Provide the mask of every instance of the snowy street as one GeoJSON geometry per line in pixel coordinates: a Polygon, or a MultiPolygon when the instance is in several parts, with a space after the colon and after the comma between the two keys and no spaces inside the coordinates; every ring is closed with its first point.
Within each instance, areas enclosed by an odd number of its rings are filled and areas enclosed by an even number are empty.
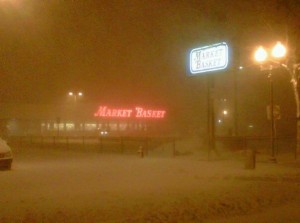
{"type": "Polygon", "coordinates": [[[30,149],[25,151],[16,151],[12,171],[0,171],[0,223],[70,222],[75,223],[110,222],[229,222],[291,222],[300,222],[300,216],[300,173],[299,163],[280,163],[258,162],[255,170],[245,170],[242,160],[230,160],[208,161],[199,156],[163,157],[151,155],[142,159],[136,155],[104,154],[93,152],[75,152],[67,151],[30,149]]]}

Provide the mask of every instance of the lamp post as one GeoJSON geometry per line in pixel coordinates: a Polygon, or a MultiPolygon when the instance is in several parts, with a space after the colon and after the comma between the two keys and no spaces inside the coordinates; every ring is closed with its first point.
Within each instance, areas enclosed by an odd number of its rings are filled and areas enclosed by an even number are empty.
{"type": "Polygon", "coordinates": [[[77,97],[82,97],[83,95],[83,93],[81,92],[73,93],[75,92],[70,92],[67,94],[71,97],[73,97],[75,102],[77,102],[77,97]]]}
{"type": "Polygon", "coordinates": [[[69,97],[74,99],[74,105],[72,106],[74,110],[74,129],[76,132],[77,128],[77,124],[76,119],[78,119],[77,116],[77,112],[78,108],[77,103],[78,98],[79,98],[83,97],[83,93],[81,91],[77,92],[73,92],[71,91],[67,93],[69,94],[68,95],[69,97]]]}
{"type": "Polygon", "coordinates": [[[263,71],[262,65],[267,61],[268,65],[267,69],[269,73],[268,72],[268,77],[270,85],[269,89],[270,99],[270,110],[271,132],[271,159],[276,162],[275,153],[275,147],[276,131],[275,127],[274,108],[274,97],[273,84],[272,71],[274,67],[274,65],[277,67],[283,66],[282,65],[279,60],[285,57],[286,53],[286,47],[282,44],[280,42],[276,42],[278,43],[271,49],[271,58],[269,58],[269,55],[266,49],[264,49],[261,45],[255,52],[254,57],[255,61],[259,62],[261,64],[261,68],[263,71]]]}
{"type": "Polygon", "coordinates": [[[231,136],[230,127],[229,129],[228,122],[226,121],[228,114],[228,110],[225,109],[223,110],[222,111],[223,127],[223,132],[224,130],[223,134],[227,136],[227,135],[230,136],[231,136]]]}

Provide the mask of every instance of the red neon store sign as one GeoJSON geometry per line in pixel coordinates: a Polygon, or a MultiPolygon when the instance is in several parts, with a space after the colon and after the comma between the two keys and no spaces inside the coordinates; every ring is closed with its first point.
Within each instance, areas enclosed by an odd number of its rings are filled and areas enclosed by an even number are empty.
{"type": "Polygon", "coordinates": [[[106,106],[99,106],[98,110],[97,111],[94,115],[96,117],[109,117],[124,118],[128,118],[132,117],[137,118],[144,118],[161,119],[165,117],[166,113],[166,111],[164,110],[159,110],[145,109],[142,107],[136,107],[133,109],[123,109],[109,108],[106,106]]]}

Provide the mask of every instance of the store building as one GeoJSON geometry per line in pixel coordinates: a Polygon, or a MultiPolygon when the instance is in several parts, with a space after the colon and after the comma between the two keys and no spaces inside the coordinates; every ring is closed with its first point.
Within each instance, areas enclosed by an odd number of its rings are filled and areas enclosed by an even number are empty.
{"type": "Polygon", "coordinates": [[[0,134],[10,136],[29,136],[27,135],[38,136],[42,135],[49,136],[102,136],[106,135],[115,136],[136,136],[169,135],[174,133],[172,131],[173,127],[170,115],[166,109],[155,109],[145,106],[127,106],[123,107],[94,104],[76,103],[69,103],[65,104],[1,104],[0,117],[0,134]]]}

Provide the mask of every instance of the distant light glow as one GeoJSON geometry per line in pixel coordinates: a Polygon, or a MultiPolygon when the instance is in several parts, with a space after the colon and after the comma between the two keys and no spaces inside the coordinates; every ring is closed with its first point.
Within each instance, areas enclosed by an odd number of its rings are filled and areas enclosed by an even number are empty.
{"type": "Polygon", "coordinates": [[[215,44],[194,49],[190,52],[190,70],[191,74],[196,74],[214,71],[221,70],[227,68],[228,64],[228,48],[227,43],[223,42],[221,43],[215,44]]]}
{"type": "Polygon", "coordinates": [[[245,68],[243,66],[239,66],[239,70],[243,70],[245,68]]]}
{"type": "Polygon", "coordinates": [[[78,97],[82,97],[83,95],[83,93],[82,92],[78,92],[74,93],[75,92],[70,92],[67,94],[71,97],[74,97],[75,102],[76,101],[78,97]]]}
{"type": "Polygon", "coordinates": [[[73,123],[65,123],[66,130],[74,130],[75,128],[75,124],[73,123]]]}
{"type": "Polygon", "coordinates": [[[106,131],[102,131],[99,133],[103,136],[108,135],[108,132],[106,131]]]}
{"type": "Polygon", "coordinates": [[[223,114],[226,115],[228,114],[228,111],[227,110],[223,110],[223,114]]]}
{"type": "Polygon", "coordinates": [[[222,120],[220,119],[219,118],[218,123],[222,123],[222,120]]]}

